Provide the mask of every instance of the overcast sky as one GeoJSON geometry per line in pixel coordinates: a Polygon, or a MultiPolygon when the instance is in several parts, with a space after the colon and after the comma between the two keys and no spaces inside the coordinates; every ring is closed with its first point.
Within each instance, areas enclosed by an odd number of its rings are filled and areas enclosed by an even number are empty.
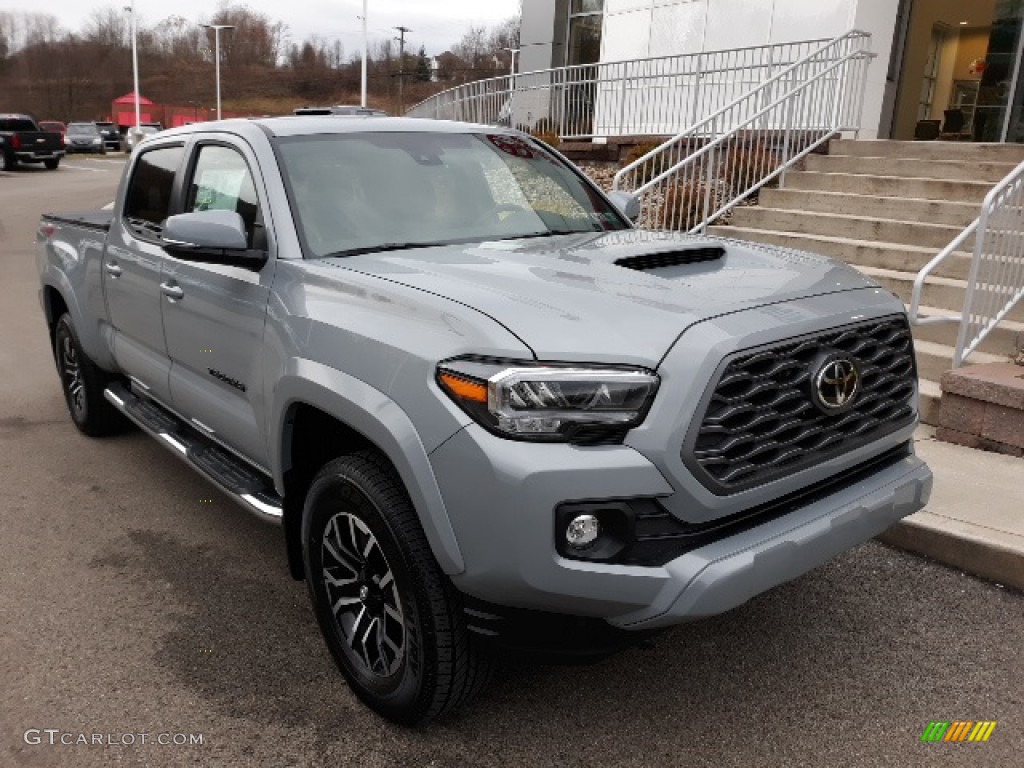
{"type": "MultiPolygon", "coordinates": [[[[368,0],[368,31],[371,44],[397,34],[393,27],[400,25],[413,29],[406,36],[407,50],[415,51],[424,44],[430,54],[440,53],[459,40],[470,25],[484,25],[489,27],[517,13],[520,0],[368,0]]],[[[291,42],[298,42],[313,34],[332,40],[340,39],[347,55],[360,51],[362,44],[361,22],[362,0],[288,0],[284,2],[268,0],[250,0],[240,3],[273,19],[283,21],[289,28],[291,42]]],[[[135,0],[141,24],[151,25],[172,14],[195,20],[208,19],[221,3],[217,0],[135,0]]],[[[131,0],[49,0],[32,10],[54,14],[64,27],[71,30],[80,29],[94,11],[108,7],[127,6],[131,0]]]]}

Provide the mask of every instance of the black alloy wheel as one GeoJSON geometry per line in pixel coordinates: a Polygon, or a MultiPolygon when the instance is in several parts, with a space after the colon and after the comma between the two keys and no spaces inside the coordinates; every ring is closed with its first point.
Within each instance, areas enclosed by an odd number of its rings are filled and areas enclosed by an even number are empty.
{"type": "Polygon", "coordinates": [[[406,725],[421,725],[449,714],[477,694],[489,677],[490,661],[466,628],[461,598],[437,564],[402,482],[389,462],[377,452],[363,451],[328,462],[315,477],[305,498],[302,525],[303,556],[307,583],[320,629],[337,664],[353,692],[373,710],[392,721],[406,725]]]}

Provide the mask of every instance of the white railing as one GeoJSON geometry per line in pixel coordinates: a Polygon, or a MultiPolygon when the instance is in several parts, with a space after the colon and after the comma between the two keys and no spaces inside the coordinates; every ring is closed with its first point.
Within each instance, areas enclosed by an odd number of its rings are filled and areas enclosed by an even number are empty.
{"type": "Polygon", "coordinates": [[[681,55],[557,68],[503,76],[464,84],[436,94],[407,110],[406,116],[506,125],[556,134],[563,139],[577,139],[605,136],[671,135],[730,102],[818,48],[825,40],[805,41],[681,55]]]}
{"type": "Polygon", "coordinates": [[[915,325],[956,322],[960,325],[953,361],[953,368],[959,368],[967,358],[995,328],[1024,298],[1024,162],[989,192],[982,204],[980,216],[920,271],[915,280],[911,300],[910,317],[915,325]],[[974,237],[973,253],[962,310],[959,314],[922,316],[920,312],[921,299],[927,278],[945,261],[967,244],[974,237]]]}
{"type": "Polygon", "coordinates": [[[752,89],[696,122],[668,141],[620,170],[614,178],[614,189],[634,193],[640,201],[639,227],[700,232],[766,185],[783,181],[786,170],[842,131],[858,131],[868,64],[874,55],[870,51],[870,35],[856,30],[823,44],[752,89]]]}

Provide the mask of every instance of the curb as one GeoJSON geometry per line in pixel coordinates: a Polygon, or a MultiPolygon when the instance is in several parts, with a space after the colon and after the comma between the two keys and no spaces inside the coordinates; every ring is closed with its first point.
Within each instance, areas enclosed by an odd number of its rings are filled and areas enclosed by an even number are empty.
{"type": "Polygon", "coordinates": [[[973,575],[1024,591],[1024,538],[1013,536],[932,513],[924,510],[895,525],[876,538],[886,544],[925,556],[973,575]]]}

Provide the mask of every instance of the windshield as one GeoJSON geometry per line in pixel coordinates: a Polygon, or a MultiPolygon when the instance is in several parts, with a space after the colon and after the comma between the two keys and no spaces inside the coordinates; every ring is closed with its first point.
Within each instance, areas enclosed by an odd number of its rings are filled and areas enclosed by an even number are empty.
{"type": "Polygon", "coordinates": [[[98,133],[96,126],[91,124],[70,124],[67,129],[67,134],[89,134],[94,135],[98,133]]]}
{"type": "Polygon", "coordinates": [[[279,140],[280,155],[292,203],[309,257],[338,256],[390,247],[472,242],[556,234],[616,230],[630,228],[620,214],[579,178],[573,170],[539,145],[512,134],[487,134],[365,132],[357,133],[288,137],[279,140]]]}

